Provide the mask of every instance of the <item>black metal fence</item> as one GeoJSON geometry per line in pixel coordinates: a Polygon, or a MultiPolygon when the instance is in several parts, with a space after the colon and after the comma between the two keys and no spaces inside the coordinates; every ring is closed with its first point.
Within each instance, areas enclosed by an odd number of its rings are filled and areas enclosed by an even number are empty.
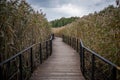
{"type": "Polygon", "coordinates": [[[54,35],[51,35],[51,38],[48,40],[44,42],[40,43],[34,44],[31,46],[18,53],[10,58],[0,63],[0,80],[28,80],[36,67],[40,64],[42,64],[44,60],[46,60],[52,53],[52,40],[54,39],[54,35]]]}
{"type": "Polygon", "coordinates": [[[77,39],[77,38],[65,36],[63,34],[63,41],[68,44],[72,47],[78,52],[79,52],[80,58],[80,64],[81,70],[83,74],[86,79],[87,80],[120,80],[120,67],[117,66],[108,60],[103,57],[99,55],[93,51],[84,46],[81,40],[77,39]]]}

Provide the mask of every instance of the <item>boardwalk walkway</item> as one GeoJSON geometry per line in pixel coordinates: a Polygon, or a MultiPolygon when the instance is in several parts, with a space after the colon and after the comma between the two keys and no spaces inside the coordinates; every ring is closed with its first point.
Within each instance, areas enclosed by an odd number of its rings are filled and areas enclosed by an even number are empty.
{"type": "Polygon", "coordinates": [[[62,39],[57,37],[53,42],[53,51],[52,56],[49,57],[48,60],[47,60],[36,69],[32,75],[33,76],[29,79],[32,80],[84,80],[84,79],[81,72],[80,71],[79,56],[74,49],[73,49],[69,46],[63,42],[62,43],[62,39]]]}

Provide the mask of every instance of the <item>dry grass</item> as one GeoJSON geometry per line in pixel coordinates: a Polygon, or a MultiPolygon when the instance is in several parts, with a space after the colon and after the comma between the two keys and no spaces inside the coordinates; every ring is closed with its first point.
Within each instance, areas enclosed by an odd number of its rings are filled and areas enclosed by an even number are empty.
{"type": "Polygon", "coordinates": [[[35,43],[37,43],[44,40],[48,39],[49,34],[50,36],[51,30],[49,24],[46,18],[45,19],[45,14],[42,12],[37,12],[32,9],[30,5],[23,0],[1,0],[0,3],[0,35],[0,62],[12,56],[18,52],[35,43]]]}
{"type": "Polygon", "coordinates": [[[59,29],[59,34],[65,34],[63,35],[73,36],[83,40],[84,44],[91,49],[98,53],[104,57],[108,59],[119,66],[120,66],[120,12],[120,8],[116,8],[112,6],[108,6],[110,7],[106,8],[102,11],[98,13],[91,14],[87,16],[85,16],[81,18],[75,22],[71,23],[73,24],[66,25],[64,29],[60,30],[59,29]]]}
{"type": "Polygon", "coordinates": [[[60,34],[59,34],[61,30],[65,29],[65,27],[59,27],[57,28],[52,28],[52,34],[53,32],[56,36],[60,36],[60,34]]]}

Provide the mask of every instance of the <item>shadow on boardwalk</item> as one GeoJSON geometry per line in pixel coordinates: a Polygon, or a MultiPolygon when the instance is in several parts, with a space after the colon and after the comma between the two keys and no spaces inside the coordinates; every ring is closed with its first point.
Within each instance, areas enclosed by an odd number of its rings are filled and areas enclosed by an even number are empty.
{"type": "Polygon", "coordinates": [[[47,59],[49,60],[47,60],[36,69],[32,75],[33,76],[29,79],[32,80],[84,80],[84,79],[80,70],[79,54],[77,53],[76,52],[76,51],[69,46],[63,42],[62,43],[62,39],[57,37],[56,38],[53,42],[53,51],[52,56],[47,59]]]}

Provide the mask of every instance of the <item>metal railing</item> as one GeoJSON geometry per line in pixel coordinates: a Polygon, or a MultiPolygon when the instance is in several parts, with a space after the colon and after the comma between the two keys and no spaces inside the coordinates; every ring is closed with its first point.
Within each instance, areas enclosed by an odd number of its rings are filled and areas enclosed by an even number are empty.
{"type": "Polygon", "coordinates": [[[10,58],[0,63],[0,80],[28,80],[36,67],[40,64],[42,64],[44,60],[46,60],[52,53],[52,40],[54,39],[54,35],[51,35],[51,38],[48,40],[44,42],[39,42],[41,43],[34,44],[18,53],[10,58]]]}
{"type": "Polygon", "coordinates": [[[93,51],[88,48],[84,46],[82,41],[76,38],[72,37],[64,36],[63,34],[63,41],[68,44],[72,47],[78,52],[79,52],[80,58],[80,64],[81,70],[83,74],[83,75],[86,79],[87,80],[120,80],[120,67],[119,67],[103,57],[93,51]]]}

